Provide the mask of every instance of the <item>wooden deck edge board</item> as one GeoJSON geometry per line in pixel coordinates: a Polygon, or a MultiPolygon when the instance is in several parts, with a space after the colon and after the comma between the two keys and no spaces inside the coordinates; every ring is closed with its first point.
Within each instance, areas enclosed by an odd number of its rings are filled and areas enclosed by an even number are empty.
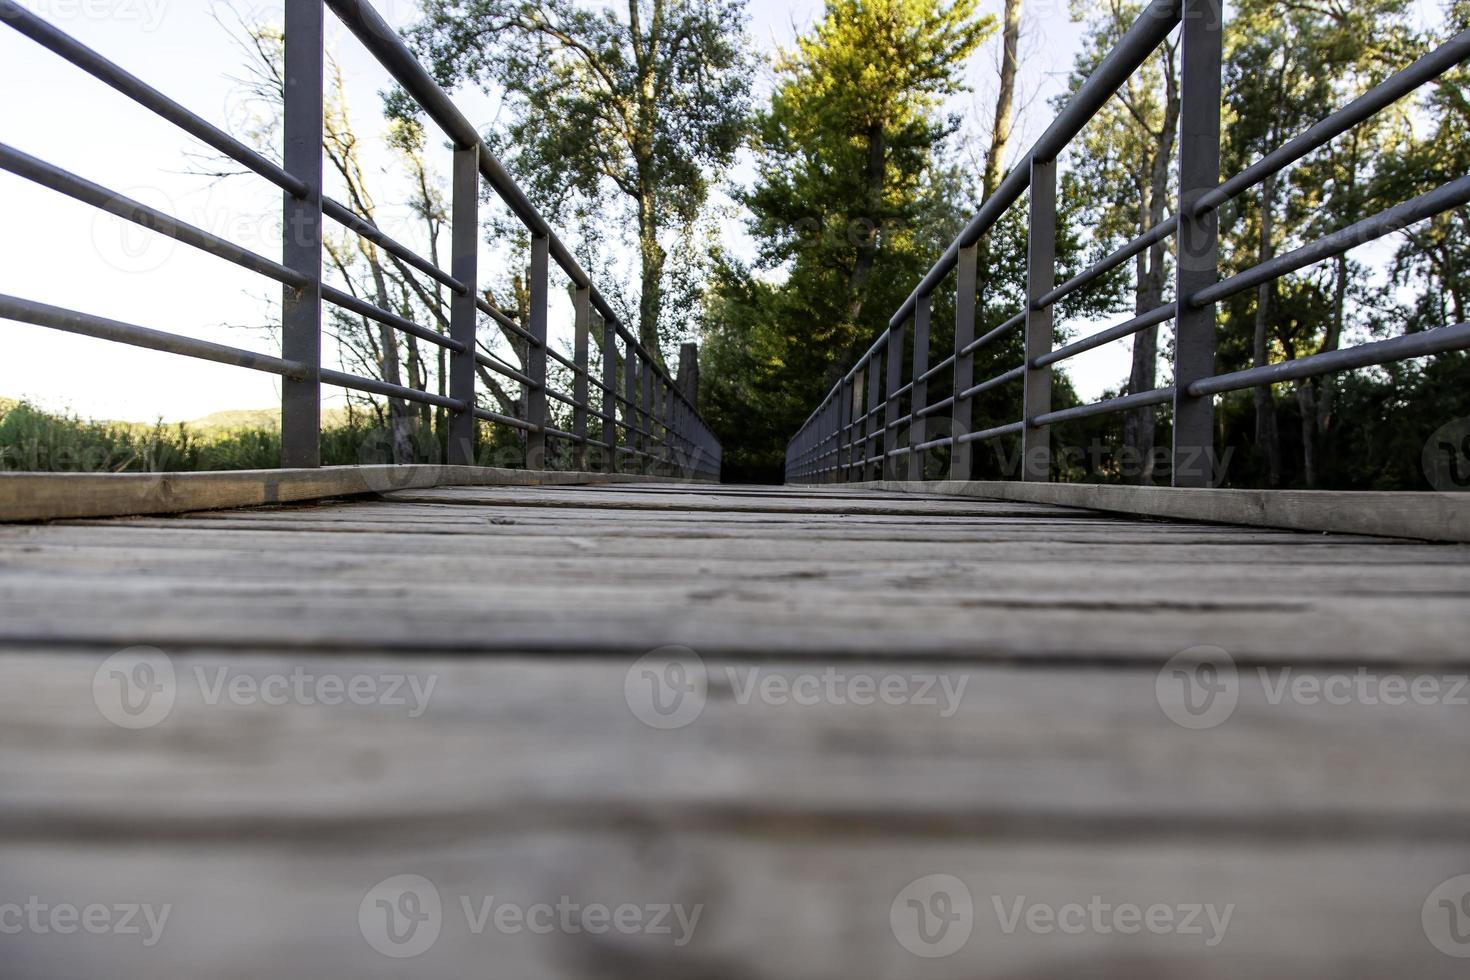
{"type": "Polygon", "coordinates": [[[0,522],[149,515],[232,508],[447,486],[526,486],[642,482],[673,479],[634,474],[531,470],[426,464],[221,471],[138,473],[0,473],[0,522]]]}
{"type": "Polygon", "coordinates": [[[1305,531],[1344,533],[1445,542],[1470,542],[1470,493],[1209,489],[1083,484],[1035,483],[1008,481],[884,481],[843,484],[848,488],[949,495],[1075,507],[1136,516],[1305,531]]]}

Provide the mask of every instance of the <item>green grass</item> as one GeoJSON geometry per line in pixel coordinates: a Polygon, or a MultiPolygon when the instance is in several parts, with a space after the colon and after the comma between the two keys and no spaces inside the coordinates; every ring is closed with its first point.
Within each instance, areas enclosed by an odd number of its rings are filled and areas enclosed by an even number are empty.
{"type": "MultiPolygon", "coordinates": [[[[47,413],[23,401],[0,399],[0,471],[65,472],[148,472],[276,468],[280,458],[279,412],[268,410],[217,413],[192,423],[155,424],[86,420],[70,415],[47,413]]],[[[379,432],[363,422],[353,424],[341,410],[324,413],[322,439],[323,463],[330,465],[382,462],[388,450],[379,432]]]]}

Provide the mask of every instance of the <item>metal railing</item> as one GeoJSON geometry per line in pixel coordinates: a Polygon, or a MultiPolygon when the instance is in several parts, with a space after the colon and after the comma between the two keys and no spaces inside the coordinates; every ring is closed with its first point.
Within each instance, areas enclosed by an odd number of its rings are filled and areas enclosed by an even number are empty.
{"type": "Polygon", "coordinates": [[[1029,151],[1023,163],[1013,169],[908,297],[875,342],[832,388],[788,444],[785,477],[790,482],[839,482],[923,478],[925,451],[949,446],[949,479],[970,479],[972,443],[1020,434],[1023,480],[1051,479],[1051,424],[1165,403],[1173,406],[1173,484],[1185,487],[1209,486],[1215,467],[1213,395],[1235,390],[1470,348],[1470,324],[1460,324],[1221,375],[1215,373],[1216,303],[1470,201],[1470,176],[1462,176],[1437,189],[1222,280],[1219,273],[1218,218],[1220,207],[1470,58],[1470,31],[1460,34],[1230,178],[1220,182],[1223,22],[1221,0],[1153,0],[1029,151]],[[1080,132],[1182,22],[1178,213],[1066,282],[1057,285],[1055,254],[1057,159],[1080,132]],[[1173,319],[1175,328],[1174,385],[1062,410],[1052,410],[1052,368],[1065,359],[1173,319]],[[1169,237],[1177,240],[1175,301],[1053,350],[1054,305],[1169,237]],[[1030,189],[1025,310],[978,338],[974,337],[979,243],[1030,189]],[[932,297],[952,270],[955,274],[955,339],[953,353],[930,366],[929,335],[932,297]],[[976,395],[1018,378],[1024,386],[1021,419],[973,429],[971,411],[976,395]],[[1019,329],[1024,331],[1024,363],[995,377],[974,383],[974,353],[1019,329]],[[927,385],[945,372],[952,372],[954,395],[931,405],[927,385]],[[948,409],[951,435],[927,439],[926,420],[948,409]],[[913,328],[913,356],[904,382],[905,328],[913,328]]]}
{"type": "Polygon", "coordinates": [[[127,344],[272,373],[282,378],[281,466],[320,466],[322,384],[445,408],[448,414],[447,463],[473,465],[480,421],[524,431],[528,468],[548,467],[547,439],[570,443],[570,466],[691,478],[719,478],[721,446],[673,378],[626,327],[469,122],[385,21],[365,0],[293,0],[286,4],[284,31],[284,153],[280,166],[11,0],[0,0],[0,21],[283,190],[283,256],[279,263],[2,143],[0,168],[276,281],[282,285],[281,350],[279,358],[2,294],[0,317],[127,344]],[[383,233],[371,220],[323,194],[325,10],[329,8],[454,144],[448,272],[383,233]],[[449,290],[447,334],[414,322],[326,283],[322,276],[324,217],[332,219],[449,290]],[[322,367],[321,344],[324,301],[448,350],[447,396],[322,367]],[[530,234],[529,315],[523,325],[490,304],[477,287],[480,180],[484,179],[530,234]],[[574,354],[566,358],[547,343],[550,262],[554,262],[573,284],[574,354]],[[524,415],[506,415],[477,406],[476,368],[483,368],[521,386],[524,415]],[[518,339],[526,352],[520,369],[486,352],[476,341],[481,314],[518,339]],[[572,372],[572,394],[547,385],[548,358],[572,372]],[[553,426],[547,398],[572,406],[570,431],[553,426]],[[589,334],[600,329],[601,366],[589,364],[589,334]]]}

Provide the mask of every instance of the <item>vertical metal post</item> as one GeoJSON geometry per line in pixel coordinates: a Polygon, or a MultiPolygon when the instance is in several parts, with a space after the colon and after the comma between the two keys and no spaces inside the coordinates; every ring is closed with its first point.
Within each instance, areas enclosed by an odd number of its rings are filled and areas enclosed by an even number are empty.
{"type": "Polygon", "coordinates": [[[1039,308],[1039,299],[1055,286],[1056,190],[1056,161],[1033,161],[1031,165],[1030,208],[1028,236],[1027,301],[1024,340],[1025,371],[1024,375],[1022,459],[1022,480],[1042,482],[1050,480],[1051,454],[1049,426],[1034,426],[1030,420],[1052,410],[1052,370],[1050,366],[1034,367],[1034,360],[1053,349],[1053,307],[1039,308]]]}
{"type": "Polygon", "coordinates": [[[602,373],[603,386],[602,401],[602,433],[605,452],[602,468],[603,472],[616,472],[620,469],[617,452],[619,442],[616,423],[617,401],[615,395],[617,375],[616,367],[617,363],[616,331],[614,322],[603,317],[602,322],[602,354],[603,358],[602,373]]]}
{"type": "Polygon", "coordinates": [[[677,478],[680,474],[679,458],[681,454],[677,437],[679,429],[677,412],[679,405],[673,386],[666,384],[664,394],[664,411],[666,446],[666,456],[670,469],[670,475],[677,478]]]}
{"type": "Polygon", "coordinates": [[[886,479],[899,479],[900,459],[892,454],[897,448],[899,429],[895,422],[899,416],[900,400],[896,394],[902,383],[902,378],[905,332],[905,324],[901,323],[897,328],[891,329],[887,351],[886,406],[884,414],[884,437],[881,444],[883,453],[880,477],[886,479]]]}
{"type": "Polygon", "coordinates": [[[1218,280],[1218,211],[1196,214],[1196,203],[1202,195],[1218,186],[1220,170],[1221,71],[1222,59],[1222,9],[1220,0],[1185,0],[1181,48],[1181,119],[1179,173],[1180,195],[1176,289],[1177,300],[1173,456],[1173,485],[1181,487],[1208,487],[1214,480],[1214,425],[1212,396],[1190,398],[1185,390],[1193,382],[1214,373],[1216,318],[1214,305],[1191,306],[1188,298],[1218,280]]]}
{"type": "Polygon", "coordinates": [[[974,245],[959,249],[956,266],[955,351],[951,436],[953,440],[951,445],[949,479],[967,481],[971,475],[972,451],[970,442],[961,442],[960,438],[972,431],[972,398],[961,398],[961,393],[973,385],[974,353],[960,354],[974,339],[977,281],[978,246],[974,245]]]}
{"type": "Polygon", "coordinates": [[[527,374],[534,384],[527,394],[527,421],[535,428],[527,434],[527,469],[548,469],[545,428],[547,424],[546,363],[549,287],[549,238],[533,235],[531,241],[531,253],[528,328],[534,339],[528,346],[527,374]]]}
{"type": "MultiPolygon", "coordinates": [[[[875,352],[868,360],[866,370],[867,415],[866,434],[862,443],[862,467],[859,479],[865,481],[875,478],[874,468],[870,463],[875,446],[881,451],[881,445],[878,441],[878,409],[880,401],[880,391],[881,375],[879,369],[880,362],[875,352]]],[[[881,476],[881,467],[876,474],[881,476]]]]}
{"type": "Polygon", "coordinates": [[[591,291],[589,286],[580,286],[574,292],[574,363],[573,398],[575,402],[572,432],[577,437],[572,447],[572,469],[580,471],[588,470],[587,457],[589,383],[588,345],[591,314],[591,291]]]}
{"type": "Polygon", "coordinates": [[[849,482],[851,467],[855,464],[856,450],[854,443],[854,420],[858,414],[856,407],[861,401],[861,371],[853,373],[851,380],[844,378],[841,384],[843,411],[842,436],[839,445],[838,482],[849,482]]]}
{"type": "Polygon", "coordinates": [[[932,304],[932,295],[922,295],[916,298],[914,314],[914,332],[912,366],[913,385],[910,396],[911,418],[909,429],[908,479],[912,481],[922,481],[924,477],[925,452],[916,448],[926,440],[926,418],[918,416],[918,412],[928,406],[928,381],[919,379],[928,371],[930,323],[932,304]]]}
{"type": "Polygon", "coordinates": [[[636,454],[641,441],[636,431],[638,423],[636,416],[637,395],[638,385],[637,378],[638,364],[632,341],[624,340],[623,412],[624,432],[622,445],[626,448],[624,468],[628,472],[636,473],[641,471],[642,457],[636,454]]]}
{"type": "Polygon", "coordinates": [[[464,294],[453,294],[450,306],[450,332],[452,339],[466,346],[464,352],[450,352],[449,396],[465,403],[465,410],[451,414],[449,422],[447,461],[452,465],[473,465],[476,460],[475,446],[476,422],[474,414],[475,404],[477,258],[479,239],[478,211],[479,175],[478,144],[454,149],[451,239],[451,268],[453,276],[468,287],[464,294]]]}
{"type": "Polygon", "coordinates": [[[281,467],[316,467],[320,465],[320,409],[322,214],[322,156],[324,44],[324,8],[322,0],[301,0],[286,5],[284,29],[284,169],[307,186],[307,194],[300,198],[284,193],[282,264],[310,280],[303,287],[282,286],[282,358],[307,364],[311,376],[302,380],[282,379],[281,467]]]}
{"type": "Polygon", "coordinates": [[[645,438],[643,449],[654,458],[646,459],[645,473],[656,473],[658,466],[658,449],[656,424],[653,411],[653,386],[655,371],[653,364],[644,359],[641,364],[641,393],[639,401],[641,418],[641,423],[648,434],[645,438]]]}

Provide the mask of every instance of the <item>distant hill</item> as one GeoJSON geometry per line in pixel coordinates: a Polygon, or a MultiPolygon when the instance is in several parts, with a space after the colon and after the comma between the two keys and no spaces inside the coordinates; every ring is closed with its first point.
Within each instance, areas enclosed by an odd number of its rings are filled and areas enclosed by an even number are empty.
{"type": "Polygon", "coordinates": [[[276,409],[256,409],[252,410],[232,410],[218,411],[185,423],[189,428],[205,431],[218,430],[261,429],[278,430],[280,422],[280,411],[276,409]]]}
{"type": "MultiPolygon", "coordinates": [[[[201,433],[252,430],[278,431],[280,426],[280,409],[242,409],[218,411],[183,423],[187,428],[201,433]]],[[[324,428],[346,426],[348,418],[345,408],[325,409],[322,414],[322,424],[324,428]]],[[[133,427],[151,428],[156,424],[152,421],[107,420],[89,420],[91,421],[133,427]]],[[[17,399],[0,397],[0,416],[21,403],[17,399]]],[[[173,427],[179,423],[169,423],[173,427]]]]}
{"type": "MultiPolygon", "coordinates": [[[[212,413],[185,423],[188,427],[201,431],[256,429],[278,430],[280,426],[280,411],[276,409],[252,409],[248,410],[226,410],[212,413]]],[[[322,427],[329,428],[347,425],[348,413],[342,408],[331,408],[322,411],[322,427]]]]}

